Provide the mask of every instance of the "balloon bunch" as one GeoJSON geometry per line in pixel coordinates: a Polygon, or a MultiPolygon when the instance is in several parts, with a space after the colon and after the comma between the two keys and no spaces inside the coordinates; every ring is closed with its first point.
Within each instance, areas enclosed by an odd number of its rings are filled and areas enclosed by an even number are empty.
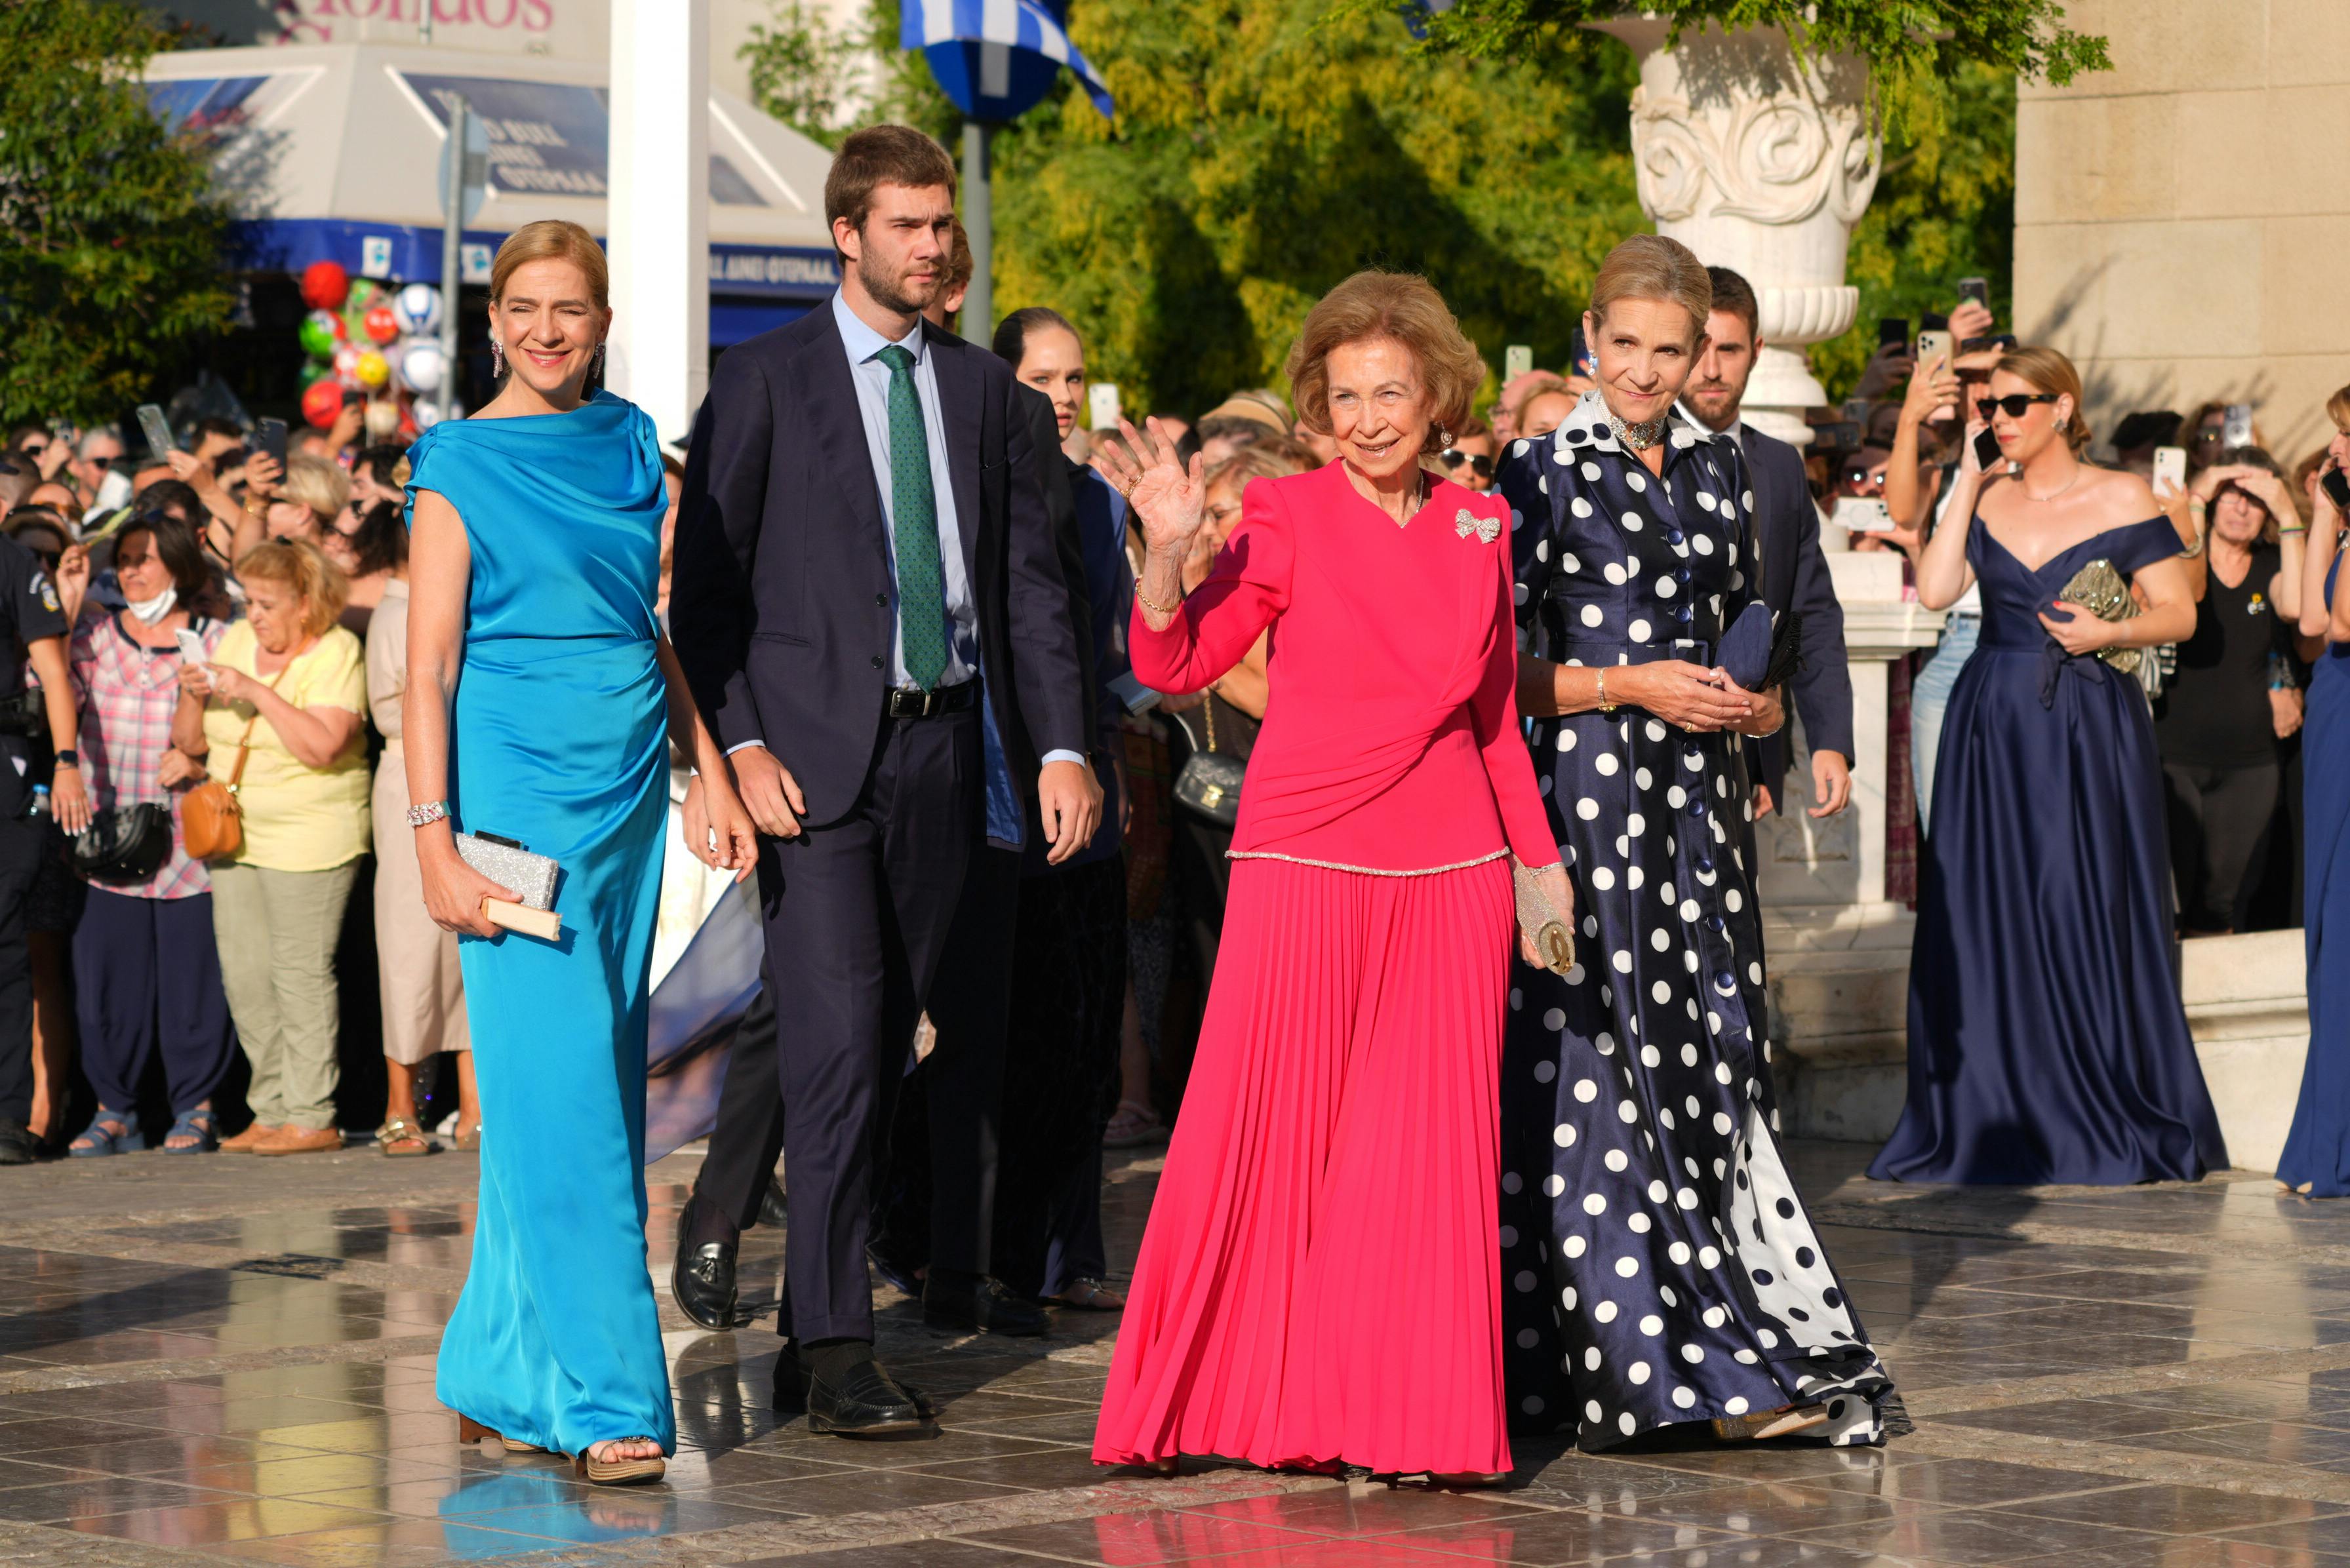
{"type": "Polygon", "coordinates": [[[436,337],[442,308],[439,289],[420,282],[391,290],[369,279],[353,279],[339,263],[323,259],[308,265],[300,275],[300,292],[310,310],[299,325],[299,341],[307,362],[301,408],[307,422],[318,429],[329,428],[340,413],[349,390],[400,405],[403,429],[421,430],[434,421],[437,405],[415,401],[416,395],[433,397],[446,379],[447,367],[436,337]]]}

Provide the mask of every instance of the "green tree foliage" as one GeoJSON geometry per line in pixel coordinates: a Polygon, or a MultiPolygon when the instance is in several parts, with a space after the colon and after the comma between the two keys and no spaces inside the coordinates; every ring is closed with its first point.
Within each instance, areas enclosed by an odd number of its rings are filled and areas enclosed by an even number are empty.
{"type": "Polygon", "coordinates": [[[1627,53],[1534,48],[1515,58],[1421,57],[1394,12],[1326,21],[1324,0],[1086,0],[1071,9],[1073,36],[1118,97],[1118,118],[1105,121],[1074,84],[996,138],[996,303],[1002,311],[1048,303],[1083,326],[1094,375],[1120,383],[1128,408],[1197,412],[1239,387],[1282,384],[1279,369],[1307,306],[1347,274],[1371,265],[1420,271],[1439,285],[1492,367],[1507,342],[1532,343],[1538,365],[1561,365],[1596,264],[1617,238],[1643,226],[1629,165],[1627,103],[1635,75],[1627,53]]]}
{"type": "Polygon", "coordinates": [[[84,421],[106,418],[139,398],[195,343],[224,327],[233,301],[223,259],[229,213],[214,188],[205,151],[192,139],[172,139],[150,111],[138,76],[144,60],[168,39],[135,8],[102,0],[9,0],[0,10],[0,420],[60,416],[84,421]]]}
{"type": "MultiPolygon", "coordinates": [[[[1873,90],[1898,125],[1939,117],[1946,86],[1967,64],[1991,65],[2004,72],[2064,86],[2083,72],[2109,68],[2106,39],[2067,27],[2062,0],[1644,0],[1636,7],[1613,0],[1459,0],[1449,10],[1422,18],[1428,51],[1503,58],[1584,36],[1581,26],[1636,9],[1670,18],[1677,33],[1686,26],[1776,26],[1785,31],[1800,53],[1853,54],[1871,62],[1873,90]]],[[[1398,0],[1331,0],[1334,17],[1394,11],[1398,0]]]]}
{"type": "Polygon", "coordinates": [[[1906,317],[1914,335],[1923,312],[1947,313],[1956,302],[1955,279],[1978,275],[1990,281],[1991,305],[2003,329],[2013,329],[2011,311],[2013,233],[2015,77],[1988,64],[1962,65],[1947,86],[1945,112],[1912,131],[1898,130],[1888,138],[1884,169],[1869,207],[1853,234],[1846,280],[1859,287],[1860,302],[1853,330],[1810,348],[1811,367],[1836,400],[1846,396],[1877,346],[1876,322],[1881,317],[1906,317]]]}
{"type": "Polygon", "coordinates": [[[747,62],[752,99],[767,114],[824,145],[837,147],[842,135],[843,106],[853,87],[854,71],[868,43],[860,34],[836,29],[802,0],[774,0],[771,25],[754,23],[737,56],[747,62]]]}

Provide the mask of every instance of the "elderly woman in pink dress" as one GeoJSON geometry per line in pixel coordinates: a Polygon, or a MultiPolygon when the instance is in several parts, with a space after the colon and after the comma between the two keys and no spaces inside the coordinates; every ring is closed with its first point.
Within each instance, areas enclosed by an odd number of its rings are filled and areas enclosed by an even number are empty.
{"type": "Polygon", "coordinates": [[[1142,464],[1107,452],[1102,471],[1129,496],[1149,547],[1129,638],[1137,675],[1162,691],[1195,691],[1222,675],[1270,628],[1269,701],[1239,807],[1223,940],[1189,1089],[1154,1203],[1097,1428],[1095,1459],[1173,1469],[1183,1453],[1224,1455],[1271,1467],[1493,1480],[1507,1469],[1496,1237],[1497,1076],[1516,916],[1513,861],[1558,915],[1570,897],[1517,725],[1507,507],[1423,469],[1463,419],[1484,369],[1438,294],[1416,277],[1364,272],[1335,288],[1310,314],[1288,362],[1304,422],[1336,440],[1338,458],[1316,472],[1249,483],[1241,518],[1206,581],[1186,595],[1180,566],[1204,518],[1203,464],[1182,470],[1158,439],[1127,431],[1142,464]]]}

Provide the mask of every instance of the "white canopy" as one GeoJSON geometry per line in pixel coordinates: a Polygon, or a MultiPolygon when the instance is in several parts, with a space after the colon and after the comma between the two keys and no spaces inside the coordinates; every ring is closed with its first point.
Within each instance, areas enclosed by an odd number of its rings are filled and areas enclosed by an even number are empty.
{"type": "MultiPolygon", "coordinates": [[[[216,169],[235,199],[244,265],[294,272],[322,257],[341,262],[355,276],[438,282],[442,221],[438,188],[449,103],[460,95],[489,131],[489,196],[463,239],[465,280],[484,281],[495,243],[525,222],[561,217],[605,234],[609,100],[603,62],[366,43],[194,50],[154,56],[145,73],[151,103],[173,125],[206,128],[217,138],[216,169]]],[[[727,300],[812,301],[836,286],[837,270],[821,202],[830,152],[731,94],[713,88],[709,103],[711,273],[714,341],[731,338],[717,325],[727,300]]]]}

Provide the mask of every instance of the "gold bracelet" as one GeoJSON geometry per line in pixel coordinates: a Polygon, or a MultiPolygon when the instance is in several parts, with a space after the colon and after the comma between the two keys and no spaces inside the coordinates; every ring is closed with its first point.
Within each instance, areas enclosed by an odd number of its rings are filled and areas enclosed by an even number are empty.
{"type": "Polygon", "coordinates": [[[1608,701],[1605,688],[1605,669],[1595,667],[1594,670],[1596,680],[1596,710],[1603,714],[1613,714],[1617,706],[1608,701]]]}
{"type": "Polygon", "coordinates": [[[1171,618],[1180,613],[1180,597],[1176,607],[1170,607],[1159,605],[1143,592],[1141,576],[1135,577],[1134,590],[1136,598],[1146,609],[1160,616],[1171,618]]]}

